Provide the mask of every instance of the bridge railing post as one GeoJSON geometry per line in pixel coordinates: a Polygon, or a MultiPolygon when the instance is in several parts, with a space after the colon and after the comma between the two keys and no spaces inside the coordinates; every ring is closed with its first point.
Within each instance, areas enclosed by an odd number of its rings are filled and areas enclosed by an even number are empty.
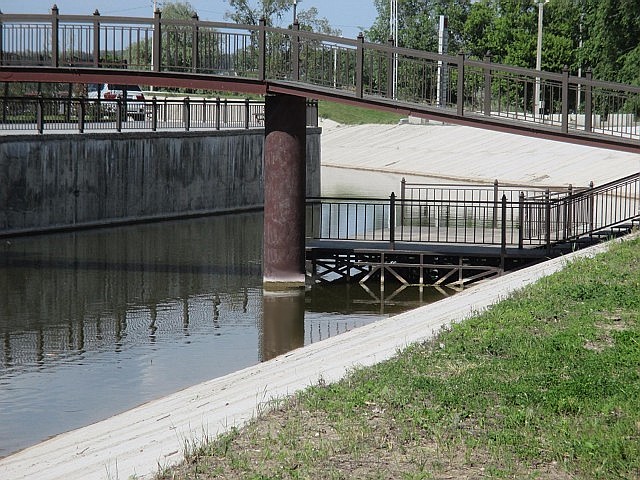
{"type": "Polygon", "coordinates": [[[392,250],[395,249],[395,243],[396,211],[396,196],[393,191],[390,196],[390,201],[389,206],[390,204],[389,219],[389,237],[390,247],[392,250]]]}
{"type": "Polygon", "coordinates": [[[123,111],[122,100],[120,99],[116,99],[116,128],[117,132],[121,132],[122,128],[123,118],[123,111]]]}
{"type": "Polygon", "coordinates": [[[55,68],[59,67],[59,10],[55,3],[51,9],[51,29],[51,56],[52,54],[51,62],[51,66],[55,68]]]}
{"type": "Polygon", "coordinates": [[[562,92],[561,123],[561,133],[568,133],[569,113],[568,115],[569,107],[569,68],[566,64],[563,69],[562,84],[562,92]]]}
{"type": "Polygon", "coordinates": [[[506,247],[507,239],[507,199],[506,194],[503,194],[501,201],[501,238],[501,252],[500,256],[501,268],[504,272],[505,266],[506,247]]]}
{"type": "Polygon", "coordinates": [[[44,108],[43,99],[40,97],[38,97],[36,105],[36,119],[37,129],[38,133],[42,134],[44,130],[44,108]]]}
{"type": "Polygon", "coordinates": [[[519,216],[518,239],[518,248],[523,250],[524,238],[524,232],[525,210],[525,195],[522,190],[519,195],[519,216]]]}
{"type": "Polygon", "coordinates": [[[85,103],[84,98],[80,98],[78,101],[78,129],[79,133],[84,133],[85,123],[85,103]]]}
{"type": "Polygon", "coordinates": [[[544,195],[545,211],[545,242],[548,256],[551,252],[551,209],[550,192],[549,188],[547,188],[544,195]]]}
{"type": "MultiPolygon", "coordinates": [[[[592,130],[593,113],[592,96],[592,87],[590,83],[585,86],[585,132],[590,133],[592,130]]],[[[589,68],[586,72],[586,80],[589,82],[592,80],[592,70],[589,68]]]]}
{"type": "MultiPolygon", "coordinates": [[[[395,65],[394,58],[396,54],[392,49],[387,55],[387,97],[391,99],[395,99],[396,93],[394,90],[394,79],[395,75],[394,70],[395,65]]],[[[387,42],[389,47],[393,48],[395,43],[394,38],[389,38],[387,42]]]]}
{"type": "Polygon", "coordinates": [[[158,117],[158,107],[157,100],[156,96],[152,96],[152,120],[151,118],[152,125],[152,131],[157,131],[158,117]]]}
{"type": "Polygon", "coordinates": [[[300,44],[299,29],[299,24],[297,18],[293,24],[293,31],[291,35],[291,54],[292,80],[296,81],[300,81],[300,52],[299,48],[300,44]]]}
{"type": "Polygon", "coordinates": [[[0,66],[4,64],[4,45],[3,40],[4,36],[3,27],[3,15],[1,11],[0,12],[0,66]]]}
{"type": "Polygon", "coordinates": [[[493,201],[494,205],[493,210],[493,229],[497,228],[498,211],[499,199],[499,183],[497,179],[494,180],[493,189],[493,201]]]}
{"type": "Polygon", "coordinates": [[[98,68],[100,65],[100,14],[97,8],[93,14],[93,59],[92,63],[93,67],[98,68]]]}
{"type": "Polygon", "coordinates": [[[402,177],[401,182],[401,200],[400,217],[401,215],[400,224],[402,226],[404,226],[405,220],[405,211],[406,189],[406,181],[405,177],[402,177]]]}
{"type": "Polygon", "coordinates": [[[484,69],[484,89],[483,108],[485,116],[491,116],[492,84],[492,72],[490,66],[492,56],[488,51],[484,57],[485,66],[484,69]]]}
{"type": "Polygon", "coordinates": [[[363,94],[364,90],[363,88],[364,66],[364,37],[362,33],[360,33],[357,38],[356,63],[356,77],[355,81],[356,83],[355,88],[356,98],[363,98],[363,94]]]}
{"type": "Polygon", "coordinates": [[[464,91],[465,61],[465,53],[461,51],[458,55],[458,68],[457,91],[457,116],[464,116],[464,91]]]}
{"type": "Polygon", "coordinates": [[[569,184],[567,192],[568,196],[566,203],[566,211],[567,209],[566,218],[566,238],[570,238],[573,234],[574,214],[574,208],[572,194],[573,196],[573,188],[572,184],[569,184]]]}
{"type": "Polygon", "coordinates": [[[185,130],[185,131],[189,131],[190,129],[190,112],[191,114],[190,107],[190,101],[189,97],[185,97],[183,101],[183,119],[185,130]]]}
{"type": "Polygon", "coordinates": [[[265,81],[266,69],[266,31],[265,27],[267,22],[263,16],[259,21],[258,40],[258,81],[265,81]]]}
{"type": "Polygon", "coordinates": [[[192,72],[197,73],[199,65],[199,18],[196,12],[192,17],[192,23],[193,21],[192,30],[192,72]]]}
{"type": "Polygon", "coordinates": [[[152,47],[152,71],[157,72],[161,71],[162,58],[161,54],[162,50],[162,43],[161,20],[161,12],[158,8],[154,12],[153,28],[152,47]]]}
{"type": "Polygon", "coordinates": [[[220,97],[216,97],[215,111],[216,121],[215,128],[216,130],[220,130],[221,124],[221,102],[220,97]]]}
{"type": "Polygon", "coordinates": [[[247,97],[244,102],[244,127],[245,129],[249,129],[250,123],[250,101],[247,97]]]}

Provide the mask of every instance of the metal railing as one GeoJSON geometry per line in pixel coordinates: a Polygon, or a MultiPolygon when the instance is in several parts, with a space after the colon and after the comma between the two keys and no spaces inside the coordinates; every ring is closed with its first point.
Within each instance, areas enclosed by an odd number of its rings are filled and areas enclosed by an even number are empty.
{"type": "MultiPolygon", "coordinates": [[[[204,129],[208,130],[264,128],[264,101],[225,99],[218,98],[212,99],[201,98],[197,99],[164,97],[139,100],[127,100],[123,99],[105,100],[82,98],[24,97],[0,97],[0,131],[32,131],[43,132],[75,131],[79,132],[113,130],[120,132],[124,130],[148,130],[152,131],[174,129],[191,130],[204,129]]],[[[307,101],[307,126],[318,126],[317,101],[307,101]]]]}
{"type": "Polygon", "coordinates": [[[499,245],[503,250],[507,248],[544,247],[550,249],[552,245],[577,239],[633,220],[640,221],[640,173],[597,187],[570,189],[545,187],[542,191],[529,185],[529,191],[494,186],[422,185],[414,190],[421,195],[408,196],[409,188],[405,182],[405,197],[398,200],[393,192],[388,199],[307,198],[307,237],[319,239],[368,241],[398,242],[473,244],[478,245],[499,245]],[[494,195],[496,190],[501,194],[498,201],[494,195]]]}
{"type": "Polygon", "coordinates": [[[323,93],[330,89],[332,94],[396,105],[420,113],[453,119],[465,117],[507,125],[525,125],[536,131],[568,135],[588,135],[606,142],[637,146],[640,139],[640,87],[594,80],[589,70],[583,78],[573,75],[566,68],[561,72],[547,72],[492,63],[490,57],[471,59],[462,54],[452,56],[365,42],[364,37],[348,39],[299,30],[296,22],[290,30],[257,25],[244,25],[201,21],[196,17],[190,20],[163,19],[160,11],[150,18],[102,16],[97,12],[90,16],[61,15],[56,7],[48,15],[0,14],[0,67],[34,67],[99,68],[133,72],[206,74],[227,79],[229,84],[240,80],[277,81],[323,93]],[[544,107],[534,112],[534,96],[538,85],[544,107]]]}

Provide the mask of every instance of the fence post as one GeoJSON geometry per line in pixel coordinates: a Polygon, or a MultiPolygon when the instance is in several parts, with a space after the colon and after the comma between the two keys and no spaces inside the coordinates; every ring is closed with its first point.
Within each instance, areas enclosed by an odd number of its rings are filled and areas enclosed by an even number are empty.
{"type": "Polygon", "coordinates": [[[485,116],[491,116],[492,84],[492,72],[490,67],[491,59],[491,54],[488,50],[484,57],[485,66],[484,69],[484,104],[483,108],[485,116]]]}
{"type": "MultiPolygon", "coordinates": [[[[590,83],[585,84],[585,132],[590,133],[592,130],[592,123],[593,119],[592,108],[592,87],[590,83]]],[[[592,70],[589,68],[586,72],[586,79],[589,83],[592,79],[592,70]]]]}
{"type": "Polygon", "coordinates": [[[51,9],[51,29],[52,27],[51,36],[51,66],[55,68],[59,67],[59,10],[56,4],[54,4],[51,9]]]}
{"type": "Polygon", "coordinates": [[[42,134],[44,129],[44,109],[43,100],[40,96],[37,100],[36,107],[36,117],[37,129],[38,133],[42,134]]]}
{"type": "Polygon", "coordinates": [[[79,133],[84,133],[85,121],[85,102],[83,98],[78,99],[78,127],[79,133]]]}
{"type": "Polygon", "coordinates": [[[518,248],[523,250],[524,240],[524,223],[525,219],[524,214],[524,210],[525,194],[521,191],[519,195],[519,233],[518,248]]]}
{"type": "Polygon", "coordinates": [[[258,40],[258,81],[265,81],[266,65],[266,21],[264,17],[261,17],[259,21],[258,40]]]}
{"type": "Polygon", "coordinates": [[[569,184],[568,189],[567,207],[566,230],[567,238],[571,237],[573,233],[574,214],[573,201],[572,197],[573,193],[573,188],[572,184],[569,184]]]}
{"type": "Polygon", "coordinates": [[[499,199],[499,183],[497,179],[494,180],[493,191],[493,200],[494,204],[493,215],[493,223],[492,227],[495,229],[497,226],[498,211],[499,199]]]}
{"type": "Polygon", "coordinates": [[[547,255],[550,255],[551,251],[551,212],[550,191],[548,187],[545,191],[545,242],[547,251],[547,255]]]}
{"type": "Polygon", "coordinates": [[[122,124],[123,120],[122,115],[123,111],[122,110],[122,100],[120,99],[116,99],[116,128],[117,132],[121,132],[122,128],[122,124]]]}
{"type": "Polygon", "coordinates": [[[190,129],[190,101],[189,97],[186,97],[183,102],[183,118],[185,127],[185,131],[189,131],[190,129]]]}
{"type": "Polygon", "coordinates": [[[356,82],[355,89],[357,98],[363,98],[363,94],[364,90],[363,86],[364,68],[364,37],[361,31],[357,38],[356,65],[356,82]]]}
{"type": "Polygon", "coordinates": [[[589,210],[590,234],[593,233],[594,229],[594,214],[595,216],[594,208],[595,200],[593,192],[594,185],[593,181],[590,181],[589,186],[590,193],[589,198],[590,198],[589,203],[589,210]]]}
{"type": "Polygon", "coordinates": [[[457,92],[457,116],[464,116],[464,73],[465,52],[459,52],[458,57],[458,69],[457,92]]]}
{"type": "Polygon", "coordinates": [[[216,97],[216,104],[215,108],[216,114],[216,123],[215,128],[216,130],[220,130],[221,118],[221,112],[220,97],[216,97]]]}
{"type": "Polygon", "coordinates": [[[390,247],[392,250],[395,249],[395,224],[396,220],[395,203],[396,197],[393,191],[390,196],[390,211],[389,215],[390,231],[389,235],[390,247]]]}
{"type": "Polygon", "coordinates": [[[291,48],[292,76],[294,81],[299,81],[300,79],[299,45],[300,39],[298,32],[299,32],[299,24],[297,19],[295,19],[293,25],[293,31],[291,37],[291,48]]]}
{"type": "Polygon", "coordinates": [[[406,181],[405,177],[402,177],[401,182],[401,220],[400,224],[404,226],[405,216],[405,210],[406,188],[406,181]]]}
{"type": "Polygon", "coordinates": [[[192,23],[193,21],[192,30],[192,72],[197,74],[199,62],[199,53],[198,49],[199,41],[199,24],[198,26],[199,18],[196,12],[192,16],[192,23]]]}
{"type": "Polygon", "coordinates": [[[93,67],[98,68],[100,65],[100,24],[99,20],[100,14],[97,8],[93,14],[93,67]]]}
{"type": "Polygon", "coordinates": [[[158,115],[158,109],[157,100],[156,96],[152,96],[152,131],[157,131],[158,115]]]}
{"type": "Polygon", "coordinates": [[[249,129],[250,117],[250,100],[247,98],[244,103],[244,114],[245,112],[244,118],[245,116],[244,127],[245,129],[249,129]]]}
{"type": "Polygon", "coordinates": [[[561,124],[561,132],[566,134],[568,131],[569,116],[568,112],[569,106],[569,68],[566,64],[563,68],[562,85],[562,100],[561,117],[562,115],[561,124]]]}
{"type": "Polygon", "coordinates": [[[154,12],[153,28],[152,49],[152,70],[155,72],[160,72],[162,60],[161,55],[162,50],[161,47],[161,39],[162,35],[161,30],[161,12],[158,8],[154,12]]]}
{"type": "Polygon", "coordinates": [[[507,201],[506,194],[503,194],[501,201],[502,206],[501,218],[502,216],[501,225],[501,251],[500,258],[501,268],[503,272],[505,268],[506,245],[507,239],[507,201]]]}

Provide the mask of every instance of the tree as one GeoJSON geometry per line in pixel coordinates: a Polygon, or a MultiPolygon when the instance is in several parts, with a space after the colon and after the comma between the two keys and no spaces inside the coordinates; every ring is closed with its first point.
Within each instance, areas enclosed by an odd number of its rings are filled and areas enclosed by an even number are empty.
{"type": "Polygon", "coordinates": [[[292,5],[292,0],[259,0],[255,1],[247,0],[226,0],[233,11],[225,13],[225,17],[239,24],[258,25],[260,19],[265,18],[267,26],[273,26],[280,23],[285,13],[291,9],[292,5]]]}

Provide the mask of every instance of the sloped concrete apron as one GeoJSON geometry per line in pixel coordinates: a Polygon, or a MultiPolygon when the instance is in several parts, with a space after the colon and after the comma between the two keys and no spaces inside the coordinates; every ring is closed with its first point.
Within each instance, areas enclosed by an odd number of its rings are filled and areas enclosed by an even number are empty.
{"type": "MultiPolygon", "coordinates": [[[[354,367],[371,365],[388,359],[408,345],[431,338],[446,326],[462,321],[507,297],[515,291],[561,269],[569,262],[581,257],[591,257],[608,249],[611,243],[605,243],[508,274],[429,305],[380,321],[296,350],[274,359],[217,379],[203,383],[141,406],[95,424],[63,434],[0,460],[0,476],[3,480],[26,479],[50,480],[151,478],[160,468],[181,462],[186,445],[197,444],[251,420],[272,399],[289,395],[323,379],[327,382],[337,381],[354,367]]],[[[637,233],[624,238],[639,237],[637,233]]]]}

